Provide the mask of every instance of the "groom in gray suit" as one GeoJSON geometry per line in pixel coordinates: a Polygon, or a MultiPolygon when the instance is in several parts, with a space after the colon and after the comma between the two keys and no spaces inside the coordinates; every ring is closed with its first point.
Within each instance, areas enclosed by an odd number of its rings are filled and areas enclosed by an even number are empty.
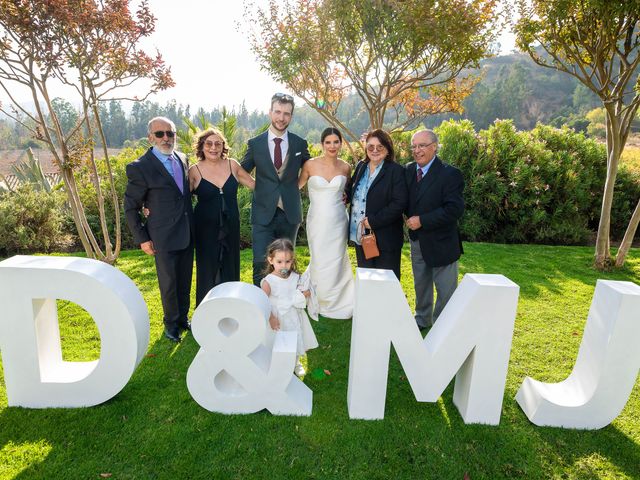
{"type": "Polygon", "coordinates": [[[302,220],[302,208],[298,182],[299,172],[304,162],[310,158],[306,140],[287,131],[293,115],[294,101],[292,95],[277,93],[272,97],[269,115],[271,124],[266,132],[249,140],[247,150],[242,162],[242,167],[249,173],[255,168],[256,185],[253,195],[251,216],[253,253],[253,280],[255,285],[259,286],[263,273],[266,249],[270,242],[278,238],[288,238],[295,244],[298,229],[302,220]]]}

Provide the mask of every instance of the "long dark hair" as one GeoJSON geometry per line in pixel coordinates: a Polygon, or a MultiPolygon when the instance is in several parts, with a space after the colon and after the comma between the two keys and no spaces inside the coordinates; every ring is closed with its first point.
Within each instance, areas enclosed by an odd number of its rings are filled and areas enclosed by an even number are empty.
{"type": "Polygon", "coordinates": [[[293,244],[288,238],[280,238],[271,242],[268,246],[266,251],[265,260],[265,264],[264,275],[268,275],[274,271],[274,267],[266,259],[273,258],[276,252],[281,251],[290,252],[292,256],[292,263],[290,271],[292,272],[299,273],[297,269],[297,265],[295,257],[295,252],[293,244]]]}
{"type": "Polygon", "coordinates": [[[323,143],[326,138],[330,135],[336,135],[339,139],[341,143],[343,142],[343,138],[341,133],[337,128],[333,127],[328,127],[322,132],[321,137],[321,143],[323,143]]]}
{"type": "MultiPolygon", "coordinates": [[[[387,150],[387,156],[385,157],[385,161],[395,162],[395,152],[392,139],[389,134],[385,131],[381,129],[375,129],[367,134],[365,141],[365,145],[369,139],[373,137],[377,138],[380,142],[387,150]]],[[[365,156],[364,161],[368,164],[369,160],[365,146],[365,156]]]]}

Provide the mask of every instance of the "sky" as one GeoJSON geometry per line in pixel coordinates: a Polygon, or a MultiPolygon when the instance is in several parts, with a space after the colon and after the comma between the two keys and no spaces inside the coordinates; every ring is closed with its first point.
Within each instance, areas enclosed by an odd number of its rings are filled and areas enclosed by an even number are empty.
{"type": "MultiPolygon", "coordinates": [[[[156,18],[156,31],[143,44],[144,50],[151,54],[158,48],[170,70],[177,86],[148,98],[162,104],[172,99],[183,105],[190,104],[192,113],[201,106],[208,110],[223,106],[231,107],[238,106],[244,101],[249,111],[257,110],[266,112],[269,107],[269,100],[274,92],[287,92],[286,87],[272,80],[267,73],[261,71],[250,48],[246,24],[243,22],[244,0],[180,0],[174,3],[163,0],[149,0],[149,5],[156,18]]],[[[507,31],[500,40],[502,53],[509,53],[514,47],[513,35],[507,31]]],[[[55,88],[52,95],[70,98],[64,90],[55,88]]],[[[252,0],[259,5],[267,5],[268,0],[252,0]]],[[[142,84],[131,95],[140,95],[142,84]]],[[[0,91],[0,101],[7,101],[0,91]]]]}

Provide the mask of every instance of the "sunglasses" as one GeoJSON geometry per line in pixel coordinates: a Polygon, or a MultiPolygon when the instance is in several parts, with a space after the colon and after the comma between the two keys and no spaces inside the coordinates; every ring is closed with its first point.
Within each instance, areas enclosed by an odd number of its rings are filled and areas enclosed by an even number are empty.
{"type": "Polygon", "coordinates": [[[169,138],[173,138],[175,136],[176,132],[174,131],[168,130],[170,131],[159,131],[153,132],[153,134],[156,138],[160,139],[164,137],[165,135],[169,138]]]}
{"type": "Polygon", "coordinates": [[[277,100],[278,101],[292,102],[294,101],[293,96],[283,93],[275,93],[272,98],[272,102],[277,100]]]}
{"type": "Polygon", "coordinates": [[[365,148],[367,148],[367,151],[371,152],[378,151],[382,151],[386,149],[387,148],[383,145],[369,145],[365,148]]]}

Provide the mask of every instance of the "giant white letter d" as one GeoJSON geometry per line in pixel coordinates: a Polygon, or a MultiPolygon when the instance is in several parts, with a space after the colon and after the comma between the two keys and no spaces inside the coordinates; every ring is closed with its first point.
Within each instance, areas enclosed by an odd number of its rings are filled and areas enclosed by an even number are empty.
{"type": "Polygon", "coordinates": [[[42,257],[16,256],[0,263],[0,341],[8,401],[9,405],[35,408],[92,406],[104,402],[118,393],[126,384],[145,353],[149,339],[149,322],[147,308],[139,291],[131,280],[117,269],[99,261],[70,257],[42,257]],[[100,335],[101,347],[99,360],[90,362],[75,362],[63,361],[57,315],[56,299],[69,300],[83,307],[95,321],[100,335]]]}

